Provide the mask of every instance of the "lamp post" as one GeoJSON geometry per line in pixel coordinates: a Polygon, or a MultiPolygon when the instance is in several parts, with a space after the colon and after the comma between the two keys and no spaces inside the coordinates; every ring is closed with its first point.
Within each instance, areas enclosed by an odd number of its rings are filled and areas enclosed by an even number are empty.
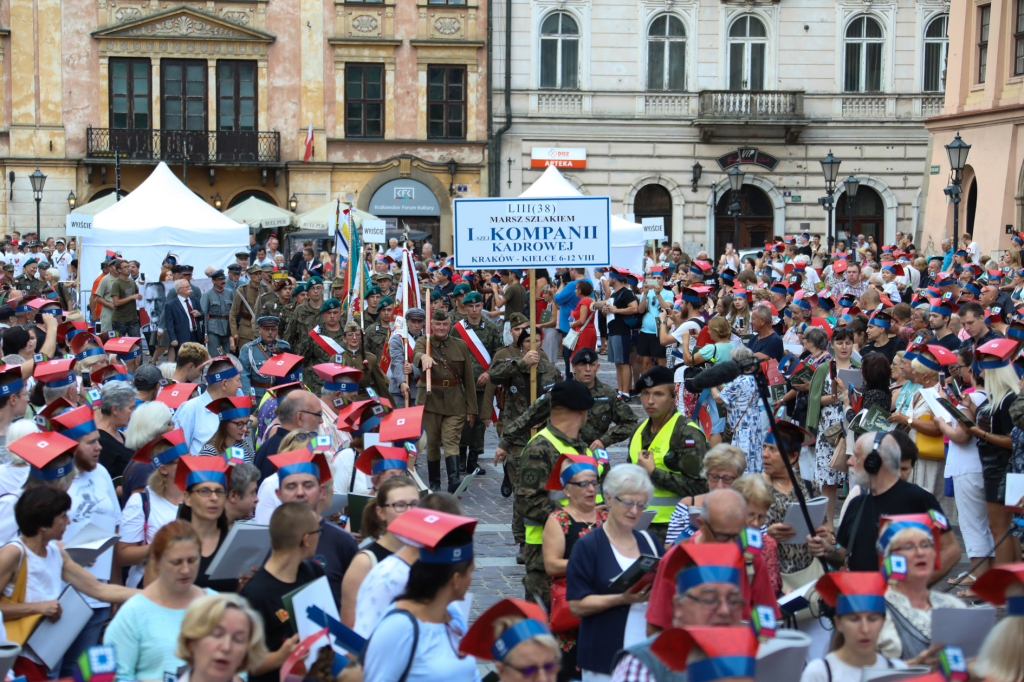
{"type": "Polygon", "coordinates": [[[447,169],[450,176],[450,183],[449,192],[450,196],[455,196],[455,191],[454,178],[458,170],[458,164],[452,157],[447,164],[447,169]]]}
{"type": "Polygon", "coordinates": [[[852,173],[844,182],[846,194],[849,217],[849,223],[850,227],[848,237],[851,241],[853,237],[853,207],[859,186],[859,181],[852,173]]]}
{"type": "Polygon", "coordinates": [[[945,145],[951,168],[952,185],[945,188],[944,192],[951,200],[954,205],[953,242],[952,249],[956,250],[958,243],[958,218],[963,172],[971,145],[965,144],[958,133],[952,143],[945,145]]]}
{"type": "Polygon", "coordinates": [[[740,212],[740,192],[742,188],[745,174],[738,166],[734,166],[732,170],[727,174],[732,192],[733,203],[729,207],[729,212],[734,218],[733,248],[738,252],[738,220],[740,212]]]}
{"type": "Polygon", "coordinates": [[[73,211],[77,203],[77,199],[73,191],[70,191],[67,199],[69,206],[69,208],[73,211]]]}
{"type": "Polygon", "coordinates": [[[212,196],[213,205],[217,210],[221,210],[222,206],[222,199],[219,192],[213,197],[212,196]]]}
{"type": "Polygon", "coordinates": [[[698,162],[692,166],[692,192],[697,192],[698,183],[701,178],[702,174],[702,165],[698,162]]]}
{"type": "Polygon", "coordinates": [[[37,239],[41,238],[40,219],[40,207],[43,194],[43,190],[47,176],[41,173],[38,167],[29,177],[32,186],[33,196],[37,205],[37,210],[36,231],[37,239]]]}
{"type": "Polygon", "coordinates": [[[291,212],[295,212],[297,208],[297,202],[298,204],[297,196],[294,192],[289,201],[289,205],[291,212]]]}
{"type": "Polygon", "coordinates": [[[827,213],[827,247],[830,255],[832,252],[834,240],[833,236],[832,213],[834,202],[833,196],[835,189],[841,160],[835,158],[830,150],[827,156],[820,161],[821,166],[826,185],[826,197],[820,198],[819,203],[823,205],[827,213]]]}

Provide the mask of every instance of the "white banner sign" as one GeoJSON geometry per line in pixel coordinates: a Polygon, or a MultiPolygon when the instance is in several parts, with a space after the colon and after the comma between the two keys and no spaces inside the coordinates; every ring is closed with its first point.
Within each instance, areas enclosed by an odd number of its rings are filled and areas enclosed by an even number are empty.
{"type": "Polygon", "coordinates": [[[381,219],[367,219],[362,221],[363,239],[365,243],[369,243],[382,244],[386,243],[386,221],[381,219]]]}
{"type": "Polygon", "coordinates": [[[552,198],[523,198],[455,199],[454,204],[454,247],[455,265],[458,269],[577,267],[610,265],[610,199],[606,197],[552,198]]]}
{"type": "Polygon", "coordinates": [[[642,218],[642,222],[645,240],[661,240],[665,238],[664,218],[660,217],[655,217],[651,218],[642,218]]]}
{"type": "Polygon", "coordinates": [[[87,236],[92,233],[94,215],[70,213],[66,217],[66,237],[78,237],[87,236]]]}

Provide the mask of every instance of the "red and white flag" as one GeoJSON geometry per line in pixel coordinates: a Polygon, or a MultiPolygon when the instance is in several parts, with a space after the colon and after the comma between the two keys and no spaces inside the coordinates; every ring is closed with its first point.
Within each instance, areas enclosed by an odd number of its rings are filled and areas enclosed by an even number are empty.
{"type": "MultiPolygon", "coordinates": [[[[420,289],[417,274],[411,253],[404,248],[401,258],[402,274],[400,287],[397,292],[398,302],[402,304],[403,317],[410,307],[422,308],[420,289]]],[[[413,356],[414,342],[406,332],[403,336],[406,342],[407,359],[411,362],[413,356]]]]}
{"type": "Polygon", "coordinates": [[[320,348],[324,350],[327,354],[332,356],[343,353],[343,348],[333,339],[327,336],[322,335],[320,327],[318,326],[309,331],[309,335],[320,348]]]}
{"type": "Polygon", "coordinates": [[[390,332],[384,342],[378,364],[382,372],[386,375],[390,366],[392,361],[390,349],[391,332],[390,332]]]}
{"type": "MultiPolygon", "coordinates": [[[[475,332],[469,328],[467,322],[464,320],[456,324],[454,328],[460,337],[467,345],[470,351],[485,371],[489,370],[489,366],[491,357],[487,350],[475,332]]],[[[499,411],[496,397],[492,406],[492,421],[495,422],[499,419],[499,411]]]]}
{"type": "Polygon", "coordinates": [[[303,162],[308,162],[312,155],[312,148],[314,135],[313,134],[313,124],[311,120],[304,143],[305,147],[303,162]]]}

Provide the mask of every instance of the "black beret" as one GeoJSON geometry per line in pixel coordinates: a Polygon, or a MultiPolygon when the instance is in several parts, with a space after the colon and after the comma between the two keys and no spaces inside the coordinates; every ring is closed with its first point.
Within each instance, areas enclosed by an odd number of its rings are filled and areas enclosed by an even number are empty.
{"type": "Polygon", "coordinates": [[[664,366],[658,365],[641,375],[635,386],[635,390],[640,391],[645,388],[650,388],[662,385],[675,384],[673,371],[664,366]]]}
{"type": "Polygon", "coordinates": [[[551,399],[553,405],[561,406],[571,410],[584,411],[591,409],[595,403],[594,399],[584,384],[575,380],[566,380],[555,384],[550,392],[551,399]]]}
{"type": "Polygon", "coordinates": [[[591,364],[599,361],[599,356],[593,348],[585,347],[577,351],[571,360],[571,365],[584,364],[591,364]]]}

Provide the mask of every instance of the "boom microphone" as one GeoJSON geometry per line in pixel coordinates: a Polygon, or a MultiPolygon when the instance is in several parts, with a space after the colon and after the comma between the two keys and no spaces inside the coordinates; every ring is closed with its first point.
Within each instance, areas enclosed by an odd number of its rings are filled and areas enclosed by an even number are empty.
{"type": "Polygon", "coordinates": [[[747,373],[756,368],[758,363],[756,359],[749,362],[741,363],[734,361],[726,361],[716,363],[693,378],[684,380],[684,387],[688,392],[698,394],[705,390],[731,382],[742,374],[747,373]]]}

